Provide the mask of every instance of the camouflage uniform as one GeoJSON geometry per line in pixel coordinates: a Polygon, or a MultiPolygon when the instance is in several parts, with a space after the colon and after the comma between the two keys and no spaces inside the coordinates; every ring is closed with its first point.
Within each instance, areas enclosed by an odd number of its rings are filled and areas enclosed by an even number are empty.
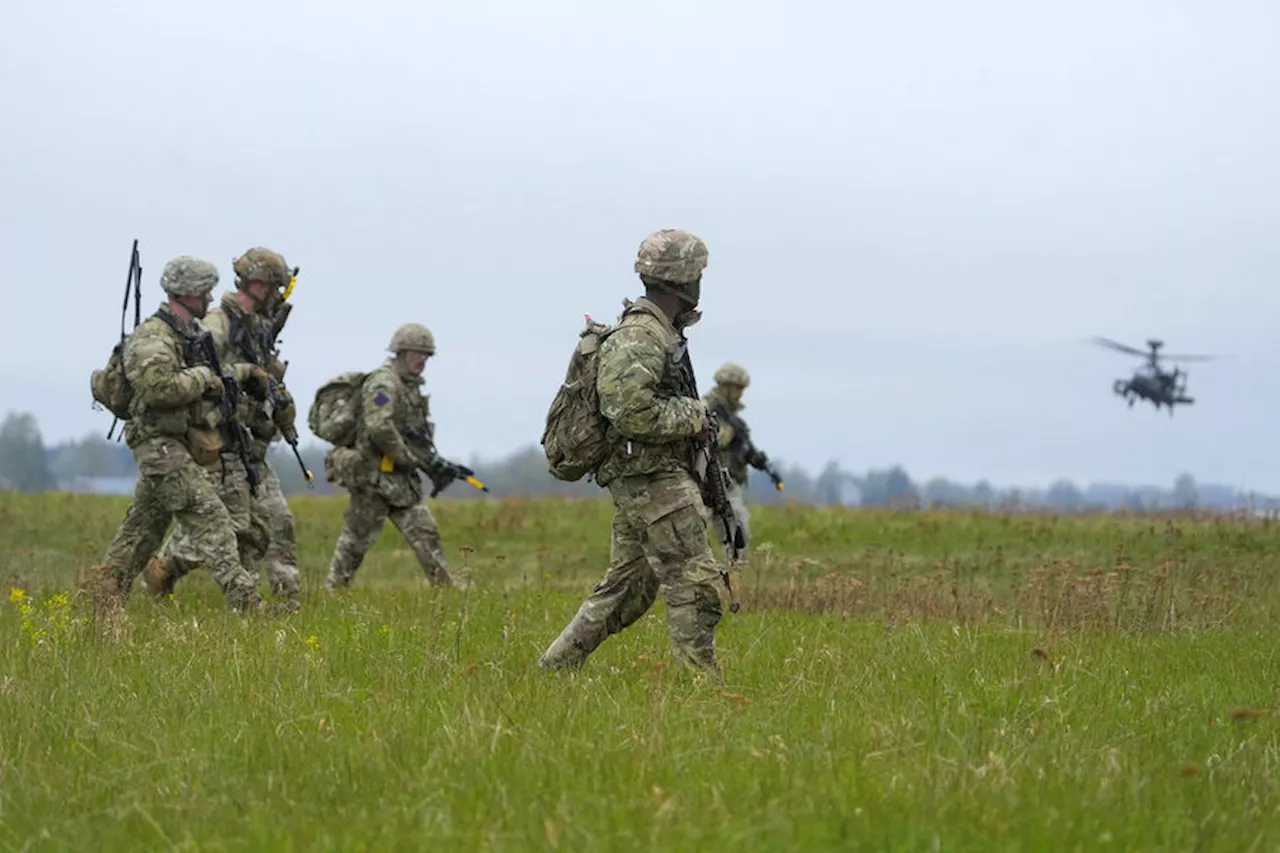
{"type": "MultiPolygon", "coordinates": [[[[727,418],[719,418],[717,441],[721,463],[729,477],[728,498],[738,523],[750,546],[750,513],[745,499],[748,481],[748,458],[737,450],[741,445],[733,425],[727,418]]],[[[737,417],[744,408],[740,397],[750,381],[747,372],[738,365],[729,363],[722,366],[714,376],[716,386],[703,398],[709,411],[723,410],[737,417]]],[[[712,522],[717,540],[723,543],[727,541],[724,522],[718,517],[713,517],[712,522]]],[[[727,554],[731,546],[724,544],[727,554]]]]}
{"type": "MultiPolygon", "coordinates": [[[[222,366],[244,390],[239,399],[239,418],[249,434],[248,460],[260,477],[256,496],[251,492],[247,473],[235,447],[225,447],[217,473],[219,494],[231,514],[236,530],[241,562],[256,583],[263,563],[272,592],[296,605],[301,586],[297,560],[294,519],[266,456],[270,442],[281,435],[281,427],[293,430],[292,399],[282,382],[284,370],[273,349],[272,331],[267,317],[246,310],[232,293],[226,293],[219,306],[208,313],[203,324],[213,336],[222,366]],[[274,393],[268,394],[267,384],[272,382],[274,393]]],[[[179,523],[165,547],[162,558],[148,567],[146,581],[155,593],[171,591],[177,581],[201,564],[188,531],[179,523]]],[[[291,278],[285,259],[265,248],[251,249],[234,262],[240,289],[249,281],[262,281],[274,289],[286,286],[291,278]]]]}
{"type": "MultiPolygon", "coordinates": [[[[212,575],[234,608],[247,609],[260,604],[255,585],[239,560],[231,516],[219,498],[208,466],[217,460],[222,441],[218,426],[218,408],[207,400],[220,398],[223,384],[206,365],[191,366],[190,347],[201,327],[196,323],[186,326],[164,305],[136,329],[123,345],[124,370],[134,394],[125,433],[139,470],[134,499],[103,560],[103,575],[114,582],[113,595],[127,597],[137,576],[160,544],[173,517],[186,526],[195,549],[212,570],[212,575]]],[[[216,267],[202,260],[183,255],[167,263],[160,282],[171,297],[204,297],[218,281],[216,267]]]]}
{"type": "MultiPolygon", "coordinates": [[[[667,608],[667,623],[673,653],[684,664],[719,675],[713,636],[723,610],[716,576],[720,572],[707,537],[708,512],[703,501],[699,455],[707,449],[696,440],[708,422],[706,408],[697,395],[683,329],[699,317],[691,307],[674,322],[647,297],[627,303],[616,330],[600,345],[597,380],[601,414],[607,419],[611,451],[596,473],[596,482],[610,490],[614,505],[610,569],[539,662],[544,669],[579,667],[605,639],[629,626],[647,611],[661,589],[667,608]]],[[[696,305],[701,273],[707,261],[703,241],[682,231],[664,231],[649,236],[642,244],[636,266],[648,288],[677,293],[689,305],[696,305]]]]}
{"type": "MultiPolygon", "coordinates": [[[[411,546],[428,581],[434,585],[454,585],[445,560],[438,527],[423,498],[419,469],[430,471],[440,461],[433,448],[434,426],[429,420],[429,398],[421,393],[422,377],[411,372],[394,356],[366,377],[361,388],[361,405],[357,422],[357,436],[354,447],[337,447],[326,456],[326,473],[331,481],[348,490],[349,500],[326,582],[326,589],[349,586],[388,517],[411,546]],[[406,433],[416,431],[423,440],[411,440],[406,433]]],[[[416,351],[434,355],[434,342],[428,330],[417,324],[409,324],[398,329],[388,350],[398,356],[401,352],[416,351]]]]}

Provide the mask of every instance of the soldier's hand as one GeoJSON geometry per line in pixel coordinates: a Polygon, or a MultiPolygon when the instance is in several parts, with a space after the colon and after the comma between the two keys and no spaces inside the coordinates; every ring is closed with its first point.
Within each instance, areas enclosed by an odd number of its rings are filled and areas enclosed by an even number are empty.
{"type": "Polygon", "coordinates": [[[283,431],[288,431],[293,429],[295,425],[297,412],[295,404],[292,399],[288,399],[287,403],[281,408],[276,410],[274,419],[278,427],[283,431]]]}
{"type": "Polygon", "coordinates": [[[289,431],[295,426],[297,411],[293,397],[283,385],[278,385],[279,398],[273,413],[273,419],[276,425],[283,431],[289,431]]]}
{"type": "Polygon", "coordinates": [[[278,382],[283,382],[287,365],[277,357],[273,357],[270,363],[267,367],[267,372],[271,374],[278,382]]]}
{"type": "Polygon", "coordinates": [[[269,374],[264,370],[256,365],[249,365],[249,374],[243,384],[245,391],[257,400],[265,400],[269,392],[271,380],[269,374]]]}
{"type": "Polygon", "coordinates": [[[206,366],[202,366],[196,369],[202,372],[203,378],[205,382],[205,389],[202,396],[205,398],[215,402],[221,401],[225,393],[224,386],[219,376],[206,366]]]}
{"type": "Polygon", "coordinates": [[[702,427],[692,437],[697,443],[705,443],[709,441],[710,435],[710,413],[705,403],[701,403],[702,409],[700,422],[702,427]]]}

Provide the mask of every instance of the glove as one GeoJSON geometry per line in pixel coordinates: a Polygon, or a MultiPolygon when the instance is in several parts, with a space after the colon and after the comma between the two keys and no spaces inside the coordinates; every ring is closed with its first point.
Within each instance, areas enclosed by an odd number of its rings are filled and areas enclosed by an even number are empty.
{"type": "Polygon", "coordinates": [[[700,414],[699,422],[701,425],[699,429],[692,437],[694,441],[700,444],[704,444],[709,441],[711,424],[713,417],[710,410],[704,401],[699,400],[700,414]]]}
{"type": "Polygon", "coordinates": [[[284,386],[279,386],[280,400],[274,411],[273,421],[284,433],[294,429],[296,421],[297,409],[292,397],[284,386]]]}
{"type": "Polygon", "coordinates": [[[257,400],[265,400],[269,392],[271,381],[269,374],[264,370],[256,365],[249,365],[249,375],[243,384],[244,390],[257,400]]]}
{"type": "Polygon", "coordinates": [[[465,466],[443,460],[440,460],[430,466],[428,476],[434,486],[430,496],[434,497],[448,487],[454,480],[471,476],[474,472],[465,466]]]}
{"type": "Polygon", "coordinates": [[[206,366],[201,366],[194,369],[200,373],[205,385],[205,389],[202,395],[203,398],[216,402],[221,401],[225,392],[224,386],[220,378],[211,369],[206,366]]]}

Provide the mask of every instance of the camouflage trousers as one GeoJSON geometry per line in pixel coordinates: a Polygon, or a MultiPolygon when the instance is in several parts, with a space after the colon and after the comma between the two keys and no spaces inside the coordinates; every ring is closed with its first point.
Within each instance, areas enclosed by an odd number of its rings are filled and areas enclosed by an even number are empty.
{"type": "MultiPolygon", "coordinates": [[[[739,555],[739,560],[745,560],[750,546],[750,512],[745,500],[745,486],[734,480],[730,479],[727,495],[730,505],[741,528],[748,546],[739,555]]],[[[732,550],[726,539],[725,525],[718,516],[713,516],[712,525],[716,540],[721,543],[726,557],[732,559],[732,550]]]]}
{"type": "Polygon", "coordinates": [[[344,515],[344,526],[338,538],[326,583],[326,589],[350,586],[368,551],[376,540],[388,517],[413,550],[429,582],[434,585],[451,586],[455,583],[448,570],[437,525],[427,505],[421,501],[407,506],[394,506],[375,490],[353,489],[349,493],[349,503],[344,515]]]}
{"type": "Polygon", "coordinates": [[[171,520],[175,518],[187,530],[192,549],[211,569],[212,576],[232,606],[238,609],[248,609],[260,602],[256,586],[240,561],[234,527],[230,514],[218,495],[214,482],[208,471],[189,458],[179,466],[162,473],[149,473],[141,466],[133,502],[108,548],[103,561],[106,571],[114,576],[119,594],[127,597],[134,582],[163,541],[171,520]]]}
{"type": "MultiPolygon", "coordinates": [[[[275,473],[264,458],[256,463],[260,477],[256,497],[250,492],[247,473],[237,457],[224,457],[223,462],[212,470],[218,494],[231,516],[241,562],[256,586],[264,568],[271,591],[280,598],[296,599],[300,593],[301,583],[297,560],[297,550],[294,520],[275,473]]],[[[203,564],[188,527],[179,522],[163,550],[165,576],[156,583],[164,591],[172,590],[175,583],[203,564]]]]}
{"type": "Polygon", "coordinates": [[[661,590],[666,605],[668,634],[674,656],[688,666],[720,675],[715,650],[715,630],[722,614],[718,567],[707,536],[707,514],[698,485],[688,473],[666,474],[618,478],[609,484],[614,504],[610,566],[605,576],[538,662],[543,669],[578,668],[609,635],[619,633],[646,613],[661,590]]]}

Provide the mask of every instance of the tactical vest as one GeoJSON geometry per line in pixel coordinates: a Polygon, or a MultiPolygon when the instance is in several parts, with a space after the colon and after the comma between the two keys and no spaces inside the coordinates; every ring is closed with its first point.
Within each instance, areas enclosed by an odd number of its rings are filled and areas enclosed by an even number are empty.
{"type": "MultiPolygon", "coordinates": [[[[154,408],[147,405],[135,390],[131,406],[131,417],[126,426],[126,442],[132,447],[160,435],[178,439],[190,447],[192,430],[216,430],[217,408],[200,400],[177,408],[154,408]]],[[[196,336],[183,329],[171,313],[160,310],[132,332],[131,338],[138,340],[140,332],[144,336],[149,334],[148,326],[154,321],[162,322],[173,333],[168,343],[177,350],[183,368],[189,368],[201,363],[196,354],[196,336]]]]}
{"type": "MultiPolygon", "coordinates": [[[[613,450],[597,471],[596,482],[603,486],[618,477],[645,475],[678,471],[693,472],[696,447],[691,439],[661,443],[651,443],[626,437],[610,426],[606,432],[613,450]]],[[[698,399],[696,383],[686,340],[678,334],[673,336],[668,335],[666,367],[656,386],[655,395],[660,398],[684,397],[698,399]]],[[[618,324],[619,329],[638,322],[655,322],[665,330],[664,320],[659,318],[643,305],[637,304],[629,307],[618,324]],[[643,319],[646,315],[653,317],[652,321],[643,319]]]]}

